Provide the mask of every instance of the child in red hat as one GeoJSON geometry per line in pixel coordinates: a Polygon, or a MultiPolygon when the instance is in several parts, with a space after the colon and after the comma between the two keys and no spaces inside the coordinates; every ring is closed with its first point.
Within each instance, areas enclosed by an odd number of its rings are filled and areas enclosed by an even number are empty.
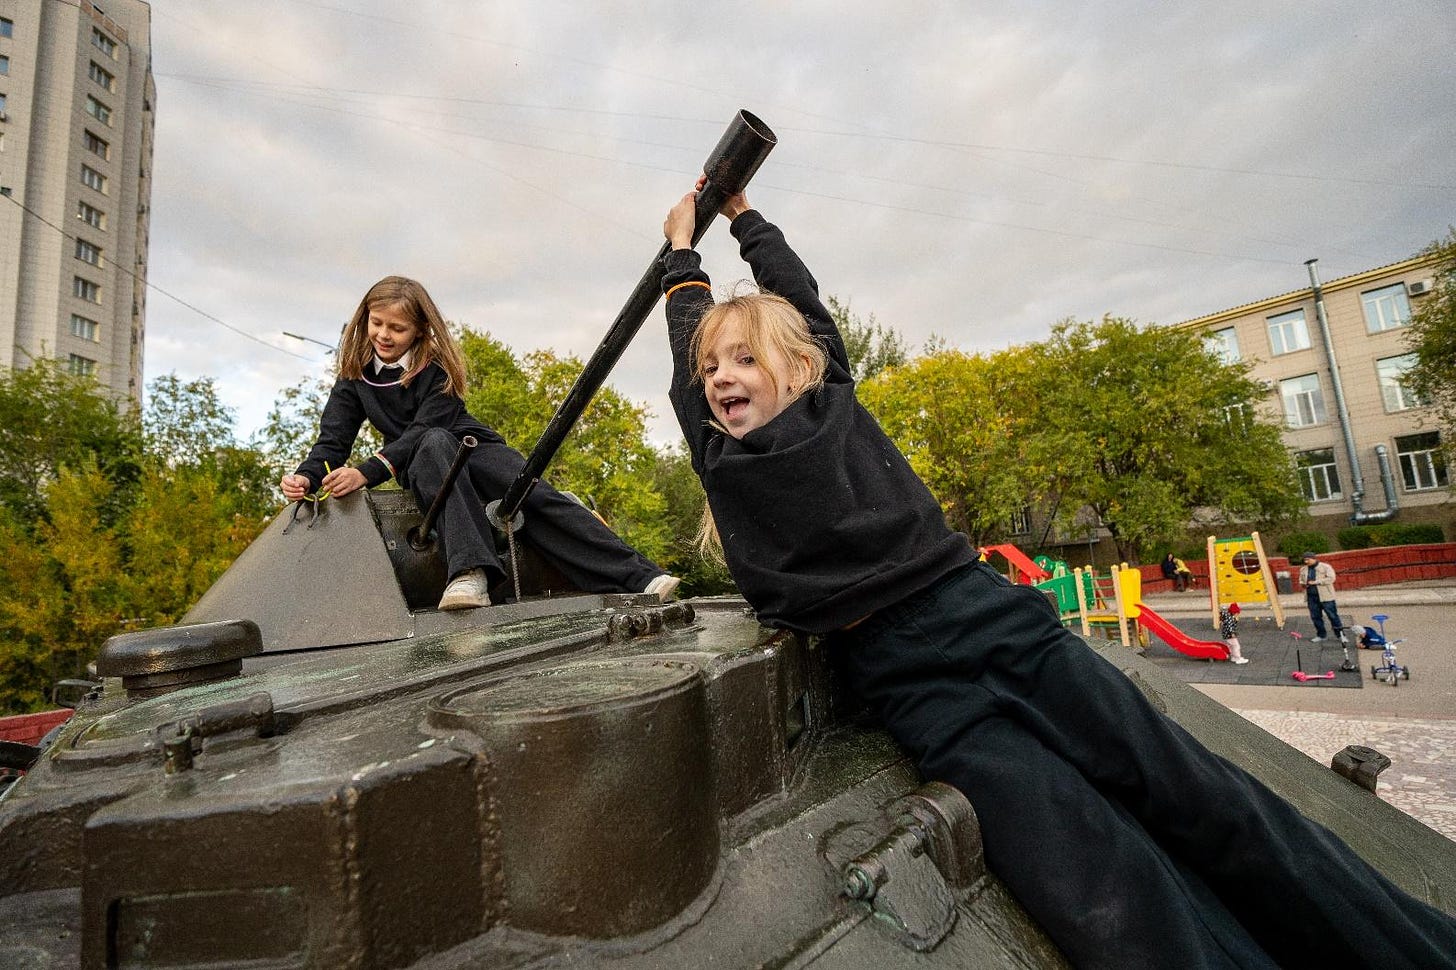
{"type": "Polygon", "coordinates": [[[1230,652],[1229,660],[1233,663],[1239,665],[1246,664],[1250,661],[1242,656],[1240,644],[1237,634],[1239,616],[1241,609],[1238,603],[1234,602],[1220,609],[1219,617],[1220,621],[1220,634],[1230,652]]]}

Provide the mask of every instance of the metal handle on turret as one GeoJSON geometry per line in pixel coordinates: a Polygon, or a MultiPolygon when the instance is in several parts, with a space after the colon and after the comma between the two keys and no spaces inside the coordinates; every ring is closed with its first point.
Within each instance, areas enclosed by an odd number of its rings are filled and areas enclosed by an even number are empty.
{"type": "MultiPolygon", "coordinates": [[[[495,506],[495,517],[500,521],[513,521],[525,500],[566,437],[658,301],[664,272],[662,262],[671,245],[664,243],[534,447],[518,477],[495,506]]],[[[696,199],[696,221],[692,242],[697,244],[726,200],[744,189],[776,143],[776,136],[762,121],[744,109],[735,118],[709,156],[702,170],[708,179],[696,199]]]]}

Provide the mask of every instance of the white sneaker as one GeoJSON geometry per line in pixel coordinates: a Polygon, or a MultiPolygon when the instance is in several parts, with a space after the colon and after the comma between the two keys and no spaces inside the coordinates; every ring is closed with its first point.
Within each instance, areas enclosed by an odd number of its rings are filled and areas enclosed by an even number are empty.
{"type": "Polygon", "coordinates": [[[1241,665],[1249,663],[1249,658],[1241,657],[1231,658],[1231,662],[1237,665],[1241,665]]]}
{"type": "Polygon", "coordinates": [[[1311,637],[1309,642],[1321,642],[1328,638],[1321,636],[1314,636],[1316,637],[1311,637]]]}
{"type": "Polygon", "coordinates": [[[443,611],[467,609],[489,606],[488,585],[485,572],[482,568],[475,568],[458,574],[448,584],[438,605],[438,609],[443,611]]]}
{"type": "Polygon", "coordinates": [[[661,603],[670,602],[676,598],[676,592],[681,582],[680,578],[666,574],[662,574],[653,579],[642,592],[649,594],[656,595],[661,603]]]}

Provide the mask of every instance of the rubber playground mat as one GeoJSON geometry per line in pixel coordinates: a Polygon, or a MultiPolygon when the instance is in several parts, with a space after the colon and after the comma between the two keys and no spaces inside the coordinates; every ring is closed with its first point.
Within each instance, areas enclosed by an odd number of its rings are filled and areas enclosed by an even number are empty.
{"type": "MultiPolygon", "coordinates": [[[[1362,650],[1352,643],[1349,649],[1350,658],[1358,668],[1354,671],[1339,670],[1343,656],[1339,640],[1331,638],[1318,643],[1292,637],[1288,630],[1279,630],[1271,618],[1246,618],[1241,622],[1239,631],[1242,654],[1251,661],[1245,665],[1191,658],[1174,650],[1156,637],[1151,637],[1145,657],[1186,683],[1214,683],[1269,686],[1290,686],[1300,683],[1290,675],[1298,668],[1311,675],[1334,673],[1333,679],[1310,679],[1303,682],[1306,688],[1362,688],[1368,676],[1371,663],[1380,664],[1380,651],[1362,650]]],[[[1216,641],[1220,639],[1206,616],[1165,618],[1192,638],[1216,641]]]]}

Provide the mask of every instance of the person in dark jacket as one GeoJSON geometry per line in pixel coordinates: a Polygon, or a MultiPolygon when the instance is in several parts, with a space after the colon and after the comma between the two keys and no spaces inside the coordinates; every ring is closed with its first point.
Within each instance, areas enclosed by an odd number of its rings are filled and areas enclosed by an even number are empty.
{"type": "Polygon", "coordinates": [[[1172,552],[1168,552],[1160,565],[1162,574],[1165,579],[1171,582],[1175,591],[1183,591],[1184,587],[1181,578],[1178,573],[1177,562],[1172,552]]]}
{"type": "MultiPolygon", "coordinates": [[[[336,497],[395,478],[413,492],[422,510],[429,507],[442,486],[464,435],[477,438],[464,473],[457,477],[436,525],[451,578],[437,607],[443,611],[489,606],[489,587],[505,578],[483,502],[501,498],[524,466],[524,458],[464,407],[465,371],[461,350],[424,286],[413,280],[392,275],[371,286],[348,323],[337,356],[339,373],[323,411],[317,442],[295,472],[281,478],[283,496],[294,502],[321,488],[336,497]],[[355,467],[346,464],[365,419],[383,435],[384,447],[355,467]]],[[[540,481],[524,503],[528,526],[519,534],[579,588],[589,592],[646,592],[671,599],[679,582],[627,545],[586,508],[540,481]]]]}
{"type": "Polygon", "coordinates": [[[1127,677],[1064,628],[1043,593],[1012,584],[976,558],[967,538],[947,528],[940,505],[856,397],[845,347],[811,274],[780,233],[738,193],[721,207],[761,290],[716,303],[692,243],[695,192],[668,212],[664,284],[673,372],[670,393],[729,571],[762,623],[823,636],[846,680],[916,760],[923,777],[956,786],[974,804],[988,863],[1076,966],[1087,967],[1456,966],[1456,920],[1397,889],[1327,830],[1307,819],[1248,774],[1213,754],[1154,707],[1127,677]]]}

